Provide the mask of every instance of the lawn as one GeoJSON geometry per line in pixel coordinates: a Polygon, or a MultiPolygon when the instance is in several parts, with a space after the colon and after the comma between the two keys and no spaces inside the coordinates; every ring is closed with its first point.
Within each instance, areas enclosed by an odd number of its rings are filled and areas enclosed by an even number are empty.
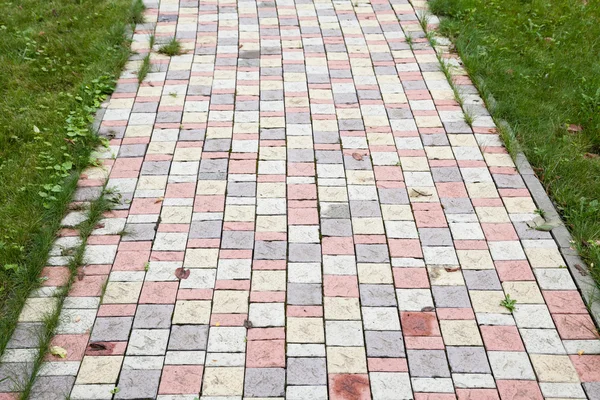
{"type": "Polygon", "coordinates": [[[139,21],[143,7],[141,3],[128,0],[16,0],[0,2],[0,277],[0,355],[4,350],[24,301],[29,292],[39,284],[39,275],[76,184],[80,171],[89,164],[91,151],[100,141],[89,128],[93,113],[105,96],[112,91],[116,78],[130,54],[126,30],[134,21],[139,21]]]}
{"type": "Polygon", "coordinates": [[[600,283],[600,0],[429,0],[431,12],[441,17],[440,32],[452,40],[470,75],[484,96],[490,93],[497,102],[491,111],[495,118],[506,120],[515,132],[517,140],[563,217],[575,240],[574,246],[586,260],[596,281],[600,283]]]}

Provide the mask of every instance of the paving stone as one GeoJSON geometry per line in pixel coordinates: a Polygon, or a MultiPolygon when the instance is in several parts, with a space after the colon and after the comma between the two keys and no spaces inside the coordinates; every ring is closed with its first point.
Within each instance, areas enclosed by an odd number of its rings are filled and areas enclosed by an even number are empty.
{"type": "Polygon", "coordinates": [[[396,301],[395,292],[393,286],[389,285],[374,285],[360,284],[360,294],[361,304],[364,306],[387,306],[396,307],[396,301]]]}
{"type": "Polygon", "coordinates": [[[324,358],[288,358],[287,363],[287,379],[286,381],[288,385],[324,385],[327,383],[326,364],[324,358]]]}
{"type": "Polygon", "coordinates": [[[115,395],[115,399],[155,398],[158,392],[158,389],[161,372],[160,370],[123,370],[120,375],[118,385],[119,390],[115,395]]]}
{"type": "Polygon", "coordinates": [[[412,377],[450,377],[450,371],[448,367],[448,364],[444,350],[407,350],[407,354],[409,366],[409,370],[412,377]]]}
{"type": "Polygon", "coordinates": [[[173,305],[147,305],[143,304],[138,306],[133,324],[133,327],[137,329],[144,328],[169,328],[171,324],[171,317],[173,313],[174,307],[173,305]]]}
{"type": "Polygon", "coordinates": [[[451,370],[454,373],[491,373],[490,367],[489,367],[485,350],[483,347],[462,347],[448,346],[447,349],[448,358],[451,370]]]}
{"type": "Polygon", "coordinates": [[[131,330],[133,319],[132,317],[98,317],[95,322],[90,340],[94,342],[98,341],[102,342],[107,341],[127,341],[131,330]]]}
{"type": "Polygon", "coordinates": [[[244,387],[244,392],[247,397],[270,397],[283,396],[285,393],[284,385],[285,381],[285,370],[282,368],[248,368],[246,371],[244,387]]]}
{"type": "Polygon", "coordinates": [[[402,333],[399,331],[366,331],[365,336],[367,352],[367,357],[405,357],[405,350],[404,350],[402,333]]]}

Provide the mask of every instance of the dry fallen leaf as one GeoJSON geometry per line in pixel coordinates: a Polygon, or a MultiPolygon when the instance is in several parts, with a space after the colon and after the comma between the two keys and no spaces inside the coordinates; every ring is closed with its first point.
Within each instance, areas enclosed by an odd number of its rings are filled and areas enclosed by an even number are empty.
{"type": "Polygon", "coordinates": [[[600,155],[592,153],[585,153],[584,156],[584,158],[591,159],[596,159],[600,157],[600,155]]]}
{"type": "Polygon", "coordinates": [[[579,125],[573,124],[569,124],[567,128],[568,132],[573,133],[580,132],[584,129],[579,125]]]}
{"type": "Polygon", "coordinates": [[[363,160],[363,156],[361,154],[357,153],[353,153],[352,156],[355,160],[361,161],[363,160]]]}
{"type": "Polygon", "coordinates": [[[155,204],[160,203],[165,199],[162,197],[158,198],[155,202],[155,204]]]}
{"type": "Polygon", "coordinates": [[[81,321],[81,317],[79,316],[77,316],[74,318],[74,322],[79,322],[81,321]]]}
{"type": "Polygon", "coordinates": [[[105,350],[107,349],[106,345],[105,345],[101,343],[92,343],[89,345],[90,349],[95,350],[93,351],[105,350]]]}
{"type": "Polygon", "coordinates": [[[179,279],[186,279],[188,278],[190,274],[190,270],[188,269],[186,270],[182,267],[175,269],[175,276],[179,279]]]}
{"type": "Polygon", "coordinates": [[[584,354],[584,350],[580,350],[576,353],[580,356],[582,356],[584,354]]]}
{"type": "Polygon", "coordinates": [[[448,272],[454,272],[459,271],[460,268],[458,267],[445,267],[445,271],[448,272]]]}
{"type": "Polygon", "coordinates": [[[59,346],[52,346],[50,349],[50,353],[55,356],[62,358],[66,358],[67,354],[67,350],[59,346]]]}

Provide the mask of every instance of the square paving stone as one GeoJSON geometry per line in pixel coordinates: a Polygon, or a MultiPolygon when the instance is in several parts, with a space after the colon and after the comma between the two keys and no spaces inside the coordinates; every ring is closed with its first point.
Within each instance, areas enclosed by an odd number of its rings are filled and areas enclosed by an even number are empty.
{"type": "Polygon", "coordinates": [[[133,317],[98,317],[95,322],[90,339],[92,342],[99,341],[128,341],[129,335],[132,325],[133,317]]]}
{"type": "Polygon", "coordinates": [[[287,385],[325,385],[327,382],[326,363],[324,358],[306,358],[288,358],[287,363],[287,385]]]}
{"type": "Polygon", "coordinates": [[[244,390],[244,395],[250,397],[271,397],[284,396],[285,391],[284,387],[285,381],[285,370],[282,368],[248,368],[246,370],[244,390]]]}
{"type": "Polygon", "coordinates": [[[31,363],[9,363],[5,362],[0,364],[0,392],[9,392],[15,390],[22,385],[22,382],[26,382],[29,378],[32,372],[33,364],[31,363]]]}
{"type": "Polygon", "coordinates": [[[459,347],[449,346],[446,348],[451,369],[453,373],[491,373],[484,347],[459,347]]]}
{"type": "Polygon", "coordinates": [[[131,223],[126,225],[122,237],[122,241],[150,241],[154,239],[156,232],[156,224],[135,224],[131,223]]]}
{"type": "Polygon", "coordinates": [[[171,317],[174,309],[174,305],[148,305],[142,304],[137,307],[135,318],[133,324],[134,328],[169,328],[171,324],[171,317]]]}
{"type": "Polygon", "coordinates": [[[450,373],[445,353],[443,350],[407,350],[409,368],[411,377],[450,377],[450,373]]]}
{"type": "Polygon", "coordinates": [[[174,325],[171,330],[171,334],[169,339],[168,348],[170,350],[206,350],[209,326],[205,325],[174,325]]]}
{"type": "Polygon", "coordinates": [[[378,285],[360,284],[360,298],[362,306],[396,306],[396,299],[394,287],[391,285],[378,285]]]}
{"type": "Polygon", "coordinates": [[[164,355],[166,350],[167,344],[169,337],[169,329],[157,329],[153,330],[145,329],[133,329],[128,343],[127,352],[128,355],[164,355]]]}
{"type": "Polygon", "coordinates": [[[122,370],[117,386],[120,390],[115,395],[115,399],[151,399],[156,397],[158,390],[159,382],[161,374],[161,370],[122,370]]]}
{"type": "Polygon", "coordinates": [[[402,333],[401,331],[366,331],[365,336],[367,352],[367,357],[405,357],[405,352],[402,333]]]}

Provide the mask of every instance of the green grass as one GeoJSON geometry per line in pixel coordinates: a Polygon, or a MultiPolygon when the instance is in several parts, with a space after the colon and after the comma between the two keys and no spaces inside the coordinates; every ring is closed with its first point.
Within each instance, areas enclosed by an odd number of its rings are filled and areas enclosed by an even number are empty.
{"type": "Polygon", "coordinates": [[[468,71],[485,99],[492,95],[496,102],[487,104],[496,120],[506,120],[514,133],[514,137],[526,155],[560,211],[575,240],[574,245],[588,263],[596,282],[600,282],[600,152],[600,22],[600,0],[432,0],[428,3],[433,13],[442,17],[440,32],[452,40],[468,71]]]}
{"type": "Polygon", "coordinates": [[[175,38],[171,38],[168,42],[160,47],[158,51],[159,53],[170,56],[174,56],[182,54],[182,51],[180,42],[175,38]]]}
{"type": "Polygon", "coordinates": [[[0,2],[0,126],[0,255],[0,354],[4,349],[24,301],[30,290],[39,284],[38,277],[76,184],[81,169],[88,165],[91,150],[99,141],[89,128],[93,112],[114,86],[114,82],[129,54],[129,43],[125,36],[127,25],[140,20],[141,1],[121,0],[20,0],[0,2]]]}

